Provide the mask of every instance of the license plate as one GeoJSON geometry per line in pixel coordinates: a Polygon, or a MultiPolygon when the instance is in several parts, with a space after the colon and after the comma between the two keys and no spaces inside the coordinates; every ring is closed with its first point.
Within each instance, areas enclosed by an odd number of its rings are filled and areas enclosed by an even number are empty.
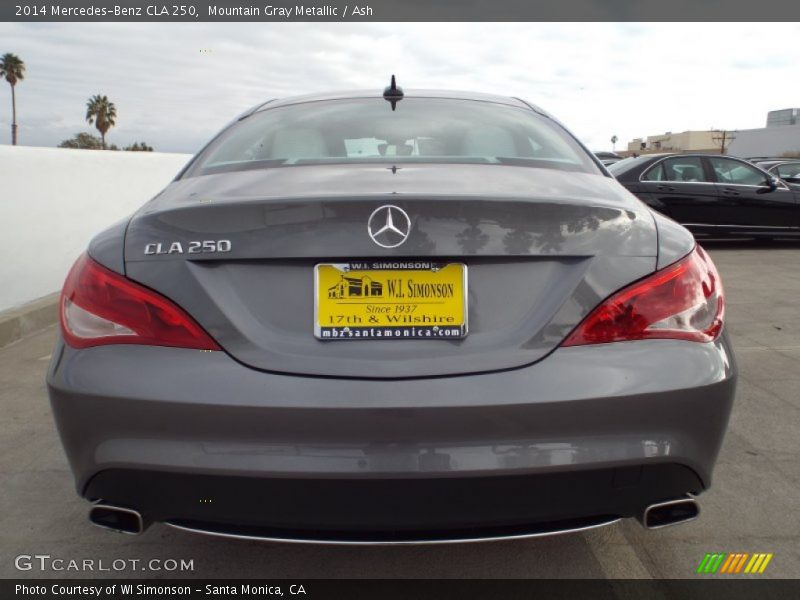
{"type": "Polygon", "coordinates": [[[467,266],[461,263],[439,263],[423,261],[368,261],[356,263],[319,264],[315,266],[315,312],[314,329],[316,337],[323,340],[400,339],[459,339],[467,335],[467,266]]]}

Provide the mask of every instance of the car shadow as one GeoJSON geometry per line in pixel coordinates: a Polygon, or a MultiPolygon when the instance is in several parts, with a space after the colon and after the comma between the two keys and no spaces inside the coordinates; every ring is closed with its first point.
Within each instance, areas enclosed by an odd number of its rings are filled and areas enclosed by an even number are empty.
{"type": "Polygon", "coordinates": [[[422,545],[351,546],[281,543],[215,538],[177,531],[161,526],[146,534],[150,540],[157,539],[160,552],[194,559],[195,574],[175,573],[180,577],[205,577],[212,571],[215,577],[250,577],[257,572],[261,578],[410,578],[522,578],[605,577],[584,532],[522,540],[505,540],[465,544],[422,545]]]}

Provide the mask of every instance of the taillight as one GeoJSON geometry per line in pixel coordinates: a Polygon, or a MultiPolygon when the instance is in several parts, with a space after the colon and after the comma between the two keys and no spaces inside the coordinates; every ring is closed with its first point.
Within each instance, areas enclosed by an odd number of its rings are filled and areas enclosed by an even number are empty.
{"type": "Polygon", "coordinates": [[[138,344],[176,347],[207,350],[220,350],[219,346],[190,316],[168,299],[155,292],[103,267],[84,254],[76,261],[65,282],[60,301],[60,315],[62,331],[66,342],[71,346],[81,348],[109,344],[138,344]]]}
{"type": "Polygon", "coordinates": [[[563,342],[562,346],[572,346],[630,340],[653,339],[678,339],[699,342],[708,342],[714,340],[722,330],[724,311],[724,295],[719,275],[712,261],[699,245],[692,252],[681,260],[614,294],[593,310],[563,342]]]}

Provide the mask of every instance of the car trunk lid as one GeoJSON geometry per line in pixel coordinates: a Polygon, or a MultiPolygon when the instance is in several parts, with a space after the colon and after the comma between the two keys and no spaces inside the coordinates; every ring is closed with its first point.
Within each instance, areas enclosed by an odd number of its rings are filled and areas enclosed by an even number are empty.
{"type": "Polygon", "coordinates": [[[232,357],[252,368],[305,375],[384,378],[454,375],[518,367],[538,361],[552,351],[593,307],[615,290],[655,270],[657,235],[651,213],[610,178],[544,169],[489,165],[428,165],[388,169],[376,165],[293,167],[195,177],[174,183],[136,214],[127,229],[125,255],[127,276],[166,295],[188,311],[232,357]],[[368,262],[379,258],[465,263],[468,274],[469,333],[464,339],[321,341],[314,336],[314,266],[320,263],[368,262]],[[411,224],[407,241],[394,248],[382,248],[371,239],[366,225],[373,210],[389,203],[408,213],[411,224]]]}

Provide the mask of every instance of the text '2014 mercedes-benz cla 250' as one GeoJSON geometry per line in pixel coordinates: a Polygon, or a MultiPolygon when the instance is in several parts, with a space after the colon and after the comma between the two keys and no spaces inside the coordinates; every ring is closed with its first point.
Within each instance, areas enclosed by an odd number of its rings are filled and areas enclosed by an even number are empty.
{"type": "Polygon", "coordinates": [[[708,488],[732,405],[737,370],[723,322],[724,293],[715,265],[684,228],[650,210],[622,187],[564,127],[540,109],[519,99],[467,93],[406,91],[393,85],[382,91],[319,95],[270,101],[247,112],[218,134],[165,189],[126,221],[98,235],[69,273],[61,299],[61,330],[47,378],[53,411],[80,495],[92,502],[90,521],[111,529],[140,534],[152,521],[214,535],[340,543],[440,542],[531,536],[578,530],[637,516],[649,528],[690,520],[699,514],[695,496],[708,488]]]}

